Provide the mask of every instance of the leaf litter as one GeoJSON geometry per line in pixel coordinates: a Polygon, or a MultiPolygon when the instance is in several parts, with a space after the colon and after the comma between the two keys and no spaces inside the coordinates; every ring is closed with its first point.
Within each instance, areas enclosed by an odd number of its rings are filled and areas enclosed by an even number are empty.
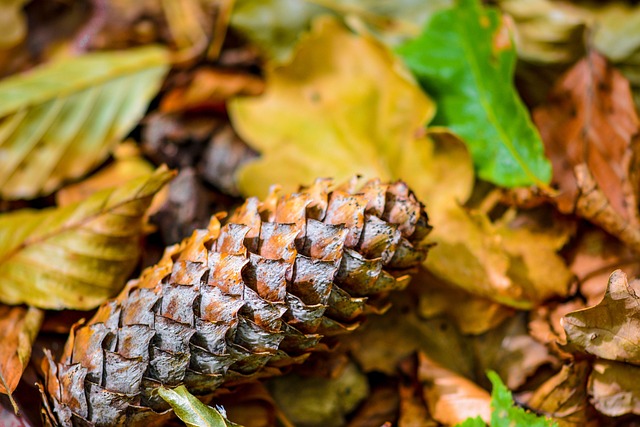
{"type": "MultiPolygon", "coordinates": [[[[64,7],[47,23],[30,4],[10,3],[13,28],[0,39],[0,75],[16,74],[0,81],[0,93],[8,93],[0,142],[0,171],[11,169],[0,184],[0,247],[38,254],[43,268],[14,270],[16,260],[0,261],[0,268],[21,272],[16,283],[2,281],[6,323],[0,372],[17,406],[38,417],[38,405],[28,405],[25,396],[33,396],[43,354],[35,349],[30,364],[31,342],[59,353],[72,321],[83,313],[59,316],[60,325],[39,331],[42,310],[15,305],[23,301],[47,309],[92,308],[119,291],[143,253],[143,267],[156,263],[163,248],[204,227],[213,211],[233,211],[242,196],[268,196],[263,217],[277,201],[272,184],[290,191],[319,177],[403,179],[426,206],[434,230],[428,237],[429,256],[406,290],[393,296],[391,308],[376,298],[350,300],[354,313],[374,313],[358,331],[323,341],[333,356],[316,355],[274,381],[279,391],[256,384],[226,387],[204,397],[202,390],[175,388],[184,381],[171,382],[153,402],[166,398],[189,425],[227,425],[220,402],[245,426],[295,425],[409,426],[458,425],[628,425],[640,417],[635,311],[639,222],[637,174],[638,119],[633,100],[639,100],[637,6],[619,2],[603,5],[569,2],[501,0],[492,8],[470,0],[451,2],[304,1],[214,2],[192,0],[176,6],[158,0],[135,6],[115,1],[90,11],[64,7]],[[107,269],[98,258],[78,261],[77,252],[57,252],[28,234],[47,227],[51,239],[69,232],[73,249],[107,250],[95,235],[72,236],[82,228],[56,228],[67,214],[82,221],[84,205],[106,215],[104,227],[118,225],[104,194],[124,194],[163,162],[179,170],[179,176],[150,209],[150,198],[172,175],[163,170],[142,200],[130,199],[136,212],[128,242],[111,252],[119,261],[107,269]],[[73,100],[103,89],[86,120],[57,157],[37,153],[59,139],[55,129],[71,123],[54,108],[57,101],[86,114],[73,100]],[[48,277],[36,294],[17,283],[62,265],[66,273],[48,277]],[[355,371],[360,392],[347,397],[349,376],[334,363],[355,371]],[[103,58],[105,81],[90,70],[95,58],[103,58]],[[33,322],[14,321],[10,313],[35,313],[33,322]],[[56,81],[46,69],[74,70],[56,81]],[[108,107],[123,114],[106,121],[108,107]],[[116,100],[119,95],[130,95],[133,105],[116,100]]],[[[48,419],[56,419],[62,409],[44,405],[48,419]]],[[[230,369],[242,378],[242,367],[230,369]]]]}

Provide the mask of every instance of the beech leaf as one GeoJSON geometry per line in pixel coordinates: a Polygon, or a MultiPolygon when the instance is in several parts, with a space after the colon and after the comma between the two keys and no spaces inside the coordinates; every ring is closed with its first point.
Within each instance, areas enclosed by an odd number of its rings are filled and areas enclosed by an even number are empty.
{"type": "Polygon", "coordinates": [[[189,427],[229,427],[240,426],[227,420],[224,414],[218,410],[204,404],[194,396],[184,386],[180,386],[173,389],[162,387],[158,387],[158,393],[172,408],[177,416],[189,427]]]}
{"type": "Polygon", "coordinates": [[[62,207],[45,209],[37,211],[26,209],[0,215],[0,275],[3,279],[0,285],[0,301],[9,304],[25,303],[42,308],[55,309],[70,308],[87,310],[93,308],[118,291],[135,266],[140,252],[139,241],[146,211],[153,197],[174,174],[163,167],[150,175],[132,180],[123,185],[98,192],[81,202],[62,207]]]}
{"type": "Polygon", "coordinates": [[[525,106],[519,98],[513,83],[516,53],[501,22],[499,12],[491,8],[483,8],[478,0],[460,0],[455,7],[438,12],[427,22],[421,35],[416,39],[401,46],[398,51],[428,93],[433,96],[438,106],[438,112],[434,120],[435,124],[447,126],[468,144],[480,178],[507,187],[533,185],[545,186],[551,178],[551,167],[544,155],[542,143],[525,106]]]}
{"type": "Polygon", "coordinates": [[[44,315],[42,311],[33,307],[11,307],[0,304],[0,340],[1,344],[0,349],[0,393],[11,395],[15,390],[30,359],[32,346],[40,328],[44,315]]]}
{"type": "Polygon", "coordinates": [[[604,359],[631,363],[640,366],[640,299],[627,281],[626,275],[620,270],[616,270],[610,275],[606,293],[598,305],[570,313],[561,319],[567,336],[567,347],[591,354],[604,359]]]}
{"type": "Polygon", "coordinates": [[[53,192],[66,180],[80,177],[104,160],[112,147],[122,139],[140,120],[150,101],[157,92],[168,69],[168,51],[164,48],[153,46],[124,51],[91,53],[79,57],[56,60],[24,74],[12,76],[0,81],[0,197],[12,199],[31,198],[53,192]]]}

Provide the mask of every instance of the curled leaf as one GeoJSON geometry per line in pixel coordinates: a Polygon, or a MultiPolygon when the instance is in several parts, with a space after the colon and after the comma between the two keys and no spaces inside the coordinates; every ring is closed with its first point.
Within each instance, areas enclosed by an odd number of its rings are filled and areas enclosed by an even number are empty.
{"type": "Polygon", "coordinates": [[[88,309],[93,308],[118,291],[135,266],[140,252],[139,241],[143,224],[143,217],[153,197],[174,174],[165,168],[160,168],[154,174],[132,180],[122,186],[101,191],[81,202],[62,207],[35,211],[27,209],[0,215],[0,275],[3,279],[0,285],[0,301],[10,304],[25,303],[42,308],[59,309],[63,308],[88,309]]]}
{"type": "Polygon", "coordinates": [[[27,73],[5,78],[0,84],[0,197],[12,199],[34,197],[51,193],[59,187],[63,181],[81,176],[104,160],[112,147],[122,139],[139,121],[152,98],[157,92],[168,69],[168,54],[166,49],[152,46],[119,52],[93,53],[74,58],[57,60],[27,73]]]}
{"type": "Polygon", "coordinates": [[[471,381],[441,366],[421,353],[418,378],[424,385],[424,396],[429,408],[429,412],[434,419],[446,425],[451,425],[459,423],[470,417],[479,417],[488,422],[491,416],[491,399],[489,393],[471,381]]]}
{"type": "Polygon", "coordinates": [[[233,423],[226,419],[225,415],[218,410],[204,404],[194,396],[182,385],[173,389],[162,387],[158,387],[158,393],[173,409],[176,415],[189,427],[241,427],[237,424],[233,423]]]}

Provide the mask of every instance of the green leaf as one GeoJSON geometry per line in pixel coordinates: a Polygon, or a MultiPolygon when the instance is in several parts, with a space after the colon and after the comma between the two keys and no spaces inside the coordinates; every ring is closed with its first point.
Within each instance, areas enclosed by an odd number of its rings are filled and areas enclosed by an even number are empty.
{"type": "Polygon", "coordinates": [[[150,101],[157,92],[168,69],[169,56],[165,48],[152,46],[124,51],[103,53],[93,53],[78,57],[58,60],[24,74],[13,76],[0,81],[0,193],[0,198],[30,198],[51,193],[66,180],[80,177],[103,161],[112,147],[122,139],[140,120],[150,101]]]}
{"type": "Polygon", "coordinates": [[[242,427],[237,424],[229,421],[218,410],[204,404],[194,396],[182,385],[173,389],[162,387],[158,388],[158,393],[172,408],[177,416],[189,427],[242,427]]]}
{"type": "Polygon", "coordinates": [[[497,373],[493,371],[489,371],[487,375],[493,386],[492,395],[492,406],[491,427],[510,427],[517,426],[540,427],[557,427],[556,423],[527,411],[523,408],[514,405],[511,391],[503,383],[497,373]]]}
{"type": "MultiPolygon", "coordinates": [[[[490,427],[557,427],[557,423],[535,414],[515,405],[513,400],[511,391],[506,387],[496,372],[488,370],[487,375],[493,386],[491,397],[491,402],[492,410],[490,427]]],[[[480,417],[466,419],[463,423],[455,425],[457,427],[485,427],[486,425],[480,417]]]]}
{"type": "Polygon", "coordinates": [[[438,106],[438,112],[433,123],[447,126],[469,145],[479,177],[502,186],[511,187],[535,184],[541,186],[547,184],[551,177],[551,165],[545,157],[541,139],[514,87],[513,80],[516,52],[501,27],[500,15],[495,9],[481,7],[479,0],[459,0],[456,7],[438,12],[426,25],[420,37],[400,47],[398,51],[428,93],[434,97],[438,106]]]}
{"type": "Polygon", "coordinates": [[[140,239],[144,222],[143,217],[153,197],[174,174],[165,168],[160,168],[154,174],[132,180],[123,185],[98,192],[81,202],[62,207],[39,210],[25,209],[0,215],[0,301],[14,305],[24,303],[42,308],[53,309],[71,308],[85,310],[93,308],[118,292],[136,265],[140,251],[140,239]]]}

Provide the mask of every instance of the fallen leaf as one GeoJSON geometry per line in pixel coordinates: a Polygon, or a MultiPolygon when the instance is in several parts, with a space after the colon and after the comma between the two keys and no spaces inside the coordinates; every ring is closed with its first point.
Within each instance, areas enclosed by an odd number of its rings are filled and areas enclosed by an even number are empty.
{"type": "Polygon", "coordinates": [[[276,422],[275,418],[276,406],[275,402],[262,382],[253,382],[248,384],[237,387],[229,394],[220,397],[216,396],[216,402],[224,407],[227,414],[227,418],[245,427],[270,427],[274,426],[276,422]]]}
{"type": "Polygon", "coordinates": [[[530,408],[553,418],[557,423],[559,427],[588,426],[594,426],[594,421],[588,422],[591,417],[587,391],[587,381],[591,367],[588,362],[582,361],[563,366],[560,371],[537,388],[526,404],[530,408]]]}
{"type": "MultiPolygon", "coordinates": [[[[30,359],[32,346],[40,328],[44,315],[42,311],[33,307],[11,307],[0,304],[0,340],[1,344],[0,349],[0,393],[8,394],[11,398],[30,359]]],[[[18,407],[14,403],[14,408],[18,407]]]]}
{"type": "Polygon", "coordinates": [[[429,412],[434,419],[446,425],[452,425],[463,422],[466,418],[479,416],[487,423],[491,418],[491,398],[489,393],[471,381],[447,369],[420,353],[419,358],[419,365],[418,378],[424,385],[424,397],[429,408],[429,412]]]}
{"type": "Polygon", "coordinates": [[[139,121],[159,87],[168,69],[168,55],[166,49],[159,47],[145,47],[121,52],[97,52],[78,57],[54,61],[26,73],[9,77],[0,82],[0,180],[3,184],[0,190],[0,197],[13,199],[34,197],[51,193],[67,180],[80,177],[104,160],[113,146],[119,142],[139,121]]]}
{"type": "Polygon", "coordinates": [[[410,385],[408,387],[401,384],[398,389],[398,393],[400,397],[400,415],[398,421],[398,427],[437,427],[438,423],[431,417],[419,392],[416,388],[410,385]]]}
{"type": "Polygon", "coordinates": [[[530,335],[538,341],[552,348],[555,354],[568,355],[565,351],[559,348],[558,343],[566,343],[566,334],[562,324],[562,318],[568,314],[577,310],[583,309],[585,305],[581,300],[574,299],[563,303],[554,302],[538,307],[530,312],[530,318],[529,327],[530,335]]]}
{"type": "Polygon", "coordinates": [[[513,307],[528,308],[552,296],[566,294],[570,274],[556,253],[569,235],[564,230],[555,237],[556,230],[538,235],[525,229],[516,230],[507,220],[495,226],[483,212],[468,212],[460,206],[467,201],[473,188],[474,178],[470,157],[462,142],[441,127],[426,130],[426,137],[416,138],[433,113],[433,105],[401,71],[402,67],[383,46],[369,37],[349,33],[334,21],[322,20],[299,46],[292,63],[268,71],[266,92],[257,98],[240,98],[231,102],[230,113],[235,128],[239,135],[261,154],[260,158],[244,165],[238,172],[239,187],[246,195],[265,196],[271,184],[278,183],[291,190],[316,176],[347,178],[356,174],[392,179],[403,178],[427,204],[435,232],[429,238],[436,244],[427,260],[427,266],[436,276],[473,293],[513,307]],[[554,273],[551,281],[538,264],[547,262],[554,273]]]}
{"type": "Polygon", "coordinates": [[[345,415],[355,409],[362,400],[368,395],[369,391],[367,379],[354,363],[349,363],[337,378],[308,377],[292,374],[270,380],[267,385],[280,409],[294,425],[337,427],[345,425],[345,415]]]}
{"type": "Polygon", "coordinates": [[[348,178],[358,173],[366,177],[378,177],[383,180],[405,176],[416,194],[422,195],[420,180],[432,180],[430,175],[421,173],[430,162],[431,144],[423,139],[416,139],[433,114],[435,107],[410,78],[397,59],[382,45],[369,36],[352,34],[335,20],[319,19],[298,48],[292,62],[267,72],[267,86],[264,94],[256,98],[241,98],[232,100],[229,106],[231,119],[236,131],[253,148],[262,153],[261,158],[244,166],[238,173],[239,188],[246,194],[265,196],[271,183],[281,183],[285,190],[293,190],[302,182],[310,182],[317,176],[332,176],[339,180],[348,178]]]}
{"type": "Polygon", "coordinates": [[[217,107],[228,99],[235,96],[255,96],[261,94],[264,89],[264,81],[257,76],[251,74],[207,67],[202,67],[195,70],[187,85],[174,88],[163,97],[160,106],[160,110],[165,113],[189,110],[198,110],[217,107]]]}
{"type": "Polygon", "coordinates": [[[498,6],[512,17],[515,25],[514,38],[519,58],[536,63],[573,63],[584,53],[584,33],[591,14],[586,9],[574,4],[563,1],[537,0],[526,1],[516,0],[498,0],[498,6]]]}
{"type": "Polygon", "coordinates": [[[599,228],[593,227],[583,227],[575,242],[572,246],[570,268],[577,278],[581,295],[585,297],[587,306],[596,305],[604,296],[606,290],[609,274],[615,269],[620,269],[630,277],[640,276],[640,266],[636,255],[626,246],[617,239],[599,228]]]}
{"type": "Polygon", "coordinates": [[[510,211],[493,224],[485,213],[475,210],[468,210],[458,206],[453,206],[448,210],[433,216],[434,229],[430,238],[437,244],[430,252],[425,264],[430,271],[441,279],[471,293],[514,308],[529,309],[552,297],[567,295],[572,276],[564,261],[557,253],[568,240],[573,231],[572,223],[556,218],[552,228],[542,226],[550,218],[544,213],[538,218],[531,214],[515,215],[510,211]]]}
{"type": "Polygon", "coordinates": [[[627,364],[602,360],[594,362],[588,385],[589,394],[592,396],[591,402],[597,410],[606,415],[614,417],[620,416],[626,414],[631,414],[640,415],[640,388],[637,379],[640,374],[640,367],[627,364]]]}
{"type": "MultiPolygon", "coordinates": [[[[417,317],[416,297],[409,294],[397,295],[392,298],[393,305],[385,315],[372,317],[359,329],[341,340],[342,345],[346,347],[365,372],[377,371],[394,376],[401,361],[417,351],[422,351],[431,359],[451,370],[472,378],[475,371],[471,343],[457,331],[455,325],[447,319],[442,317],[424,320],[417,317]]],[[[409,290],[418,284],[412,283],[409,290]]]]}
{"type": "Polygon", "coordinates": [[[534,110],[534,119],[542,135],[546,150],[553,164],[553,183],[558,186],[559,192],[553,199],[561,212],[575,213],[599,225],[636,249],[640,248],[640,232],[638,228],[637,193],[634,153],[638,149],[640,141],[640,121],[636,113],[628,81],[617,71],[608,65],[604,57],[592,51],[588,57],[579,62],[562,77],[551,93],[548,103],[534,110]],[[611,209],[603,213],[605,206],[611,209]]]}
{"type": "Polygon", "coordinates": [[[22,41],[26,35],[27,29],[26,17],[22,11],[23,5],[29,0],[11,0],[0,3],[0,27],[4,29],[0,34],[0,49],[7,49],[16,45],[22,41]]]}
{"type": "Polygon", "coordinates": [[[119,185],[121,185],[132,179],[151,174],[154,170],[153,165],[142,157],[135,143],[131,142],[124,142],[113,149],[115,161],[96,173],[78,183],[71,184],[62,188],[56,192],[56,205],[63,206],[80,202],[96,192],[102,190],[119,185]]]}
{"type": "MultiPolygon", "coordinates": [[[[386,422],[396,419],[400,403],[397,387],[390,381],[385,381],[372,387],[366,399],[352,417],[346,427],[358,427],[381,426],[386,422]]],[[[400,424],[399,422],[399,427],[407,427],[400,424]]]]}
{"type": "Polygon", "coordinates": [[[509,427],[516,426],[539,427],[557,427],[557,423],[532,413],[514,404],[512,393],[502,382],[499,376],[494,371],[489,371],[487,374],[493,386],[491,397],[491,405],[492,409],[490,427],[509,427]]]}
{"type": "Polygon", "coordinates": [[[477,377],[482,378],[483,373],[489,370],[496,371],[510,389],[519,389],[543,364],[553,365],[557,363],[557,359],[550,354],[548,348],[529,335],[527,314],[522,312],[507,320],[495,328],[481,335],[473,337],[471,342],[477,377]]]}
{"type": "Polygon", "coordinates": [[[438,12],[429,20],[418,38],[401,46],[398,51],[428,93],[434,97],[438,106],[438,111],[433,123],[446,126],[463,139],[469,147],[480,178],[507,187],[531,185],[545,186],[551,177],[551,167],[544,155],[542,143],[525,107],[519,98],[513,84],[516,53],[509,41],[505,42],[499,13],[494,8],[484,8],[478,0],[461,0],[455,7],[438,12]]]}
{"type": "Polygon", "coordinates": [[[441,280],[424,270],[419,272],[413,281],[420,286],[421,291],[419,297],[419,316],[426,318],[432,318],[443,314],[452,320],[463,334],[481,334],[497,326],[516,312],[512,309],[487,298],[479,297],[466,291],[441,280]]]}
{"type": "Polygon", "coordinates": [[[636,294],[634,288],[628,284],[626,275],[621,270],[616,270],[611,274],[605,296],[598,305],[570,313],[561,320],[567,336],[567,350],[575,350],[588,353],[607,360],[620,361],[640,365],[640,299],[636,294]]]}
{"type": "Polygon", "coordinates": [[[117,292],[136,265],[140,252],[139,241],[143,223],[142,219],[153,197],[174,174],[165,168],[159,168],[154,174],[133,180],[116,188],[100,191],[82,202],[58,208],[52,208],[36,211],[26,209],[0,215],[0,276],[4,278],[0,286],[0,301],[9,304],[26,303],[37,307],[54,309],[71,308],[87,310],[93,308],[117,292]]]}
{"type": "Polygon", "coordinates": [[[265,52],[270,59],[280,62],[286,61],[291,55],[297,42],[310,27],[313,19],[321,15],[329,14],[351,21],[355,19],[387,43],[396,44],[418,33],[421,25],[436,11],[451,4],[452,0],[433,0],[426,2],[418,0],[405,0],[390,2],[383,0],[361,0],[309,2],[304,0],[273,0],[257,2],[242,0],[236,0],[230,23],[233,29],[241,33],[265,52]]]}
{"type": "Polygon", "coordinates": [[[199,400],[194,396],[182,385],[172,389],[161,386],[157,389],[160,397],[166,401],[172,408],[177,416],[189,427],[241,427],[237,424],[233,423],[226,419],[224,411],[219,410],[206,405],[199,400]]]}

